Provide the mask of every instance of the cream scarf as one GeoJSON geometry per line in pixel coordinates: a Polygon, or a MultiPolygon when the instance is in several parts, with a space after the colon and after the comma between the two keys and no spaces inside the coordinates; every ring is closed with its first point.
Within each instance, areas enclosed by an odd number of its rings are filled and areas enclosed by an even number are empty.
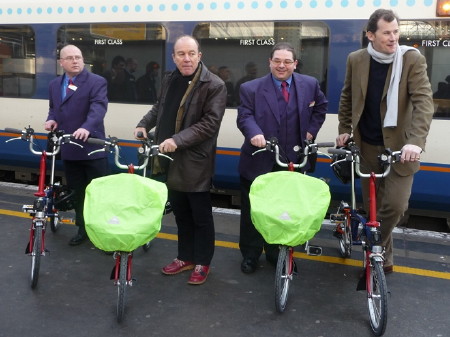
{"type": "Polygon", "coordinates": [[[412,50],[419,52],[416,48],[403,45],[397,45],[396,52],[392,54],[387,54],[378,52],[372,47],[372,43],[370,42],[367,48],[368,52],[373,59],[378,62],[384,64],[388,64],[393,63],[391,76],[387,96],[387,112],[383,123],[383,127],[397,127],[398,105],[398,97],[399,85],[403,64],[403,56],[407,51],[412,50]]]}

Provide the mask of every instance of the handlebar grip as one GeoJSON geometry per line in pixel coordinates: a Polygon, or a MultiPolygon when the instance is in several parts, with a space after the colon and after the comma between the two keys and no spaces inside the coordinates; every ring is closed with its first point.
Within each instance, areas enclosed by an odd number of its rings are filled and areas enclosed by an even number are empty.
{"type": "Polygon", "coordinates": [[[86,142],[91,144],[104,146],[106,144],[106,140],[95,138],[88,138],[86,142]]]}
{"type": "Polygon", "coordinates": [[[342,155],[346,155],[348,152],[348,150],[332,148],[329,148],[328,151],[328,153],[333,154],[342,155]]]}
{"type": "Polygon", "coordinates": [[[137,138],[144,138],[144,135],[142,131],[139,131],[136,135],[137,138]]]}
{"type": "Polygon", "coordinates": [[[6,127],[8,128],[5,128],[5,131],[10,133],[21,134],[22,134],[22,130],[13,128],[6,127]]]}
{"type": "Polygon", "coordinates": [[[324,142],[322,143],[317,143],[318,148],[319,147],[321,147],[324,148],[322,147],[332,148],[336,145],[335,144],[334,142],[324,142]]]}

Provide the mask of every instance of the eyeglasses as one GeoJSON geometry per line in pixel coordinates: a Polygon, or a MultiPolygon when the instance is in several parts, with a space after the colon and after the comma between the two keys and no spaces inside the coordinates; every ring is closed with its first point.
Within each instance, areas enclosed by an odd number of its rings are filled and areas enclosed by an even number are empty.
{"type": "Polygon", "coordinates": [[[79,55],[75,55],[77,56],[70,56],[63,58],[60,59],[67,61],[74,61],[74,60],[78,61],[82,59],[83,59],[83,57],[79,55]]]}
{"type": "Polygon", "coordinates": [[[278,66],[282,64],[280,63],[284,63],[285,66],[291,66],[296,61],[290,60],[283,60],[275,59],[271,59],[271,61],[274,65],[278,66]]]}

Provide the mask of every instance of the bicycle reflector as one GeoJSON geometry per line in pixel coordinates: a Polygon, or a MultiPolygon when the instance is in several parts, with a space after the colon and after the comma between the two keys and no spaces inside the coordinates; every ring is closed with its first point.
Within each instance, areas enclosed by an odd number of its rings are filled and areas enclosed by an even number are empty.
{"type": "Polygon", "coordinates": [[[449,17],[450,15],[450,0],[438,0],[437,3],[436,12],[436,16],[441,17],[449,17]]]}

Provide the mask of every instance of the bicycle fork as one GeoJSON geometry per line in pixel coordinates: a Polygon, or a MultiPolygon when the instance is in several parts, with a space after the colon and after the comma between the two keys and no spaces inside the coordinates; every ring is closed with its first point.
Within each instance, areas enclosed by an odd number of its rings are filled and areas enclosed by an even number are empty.
{"type": "Polygon", "coordinates": [[[115,252],[114,255],[115,265],[111,274],[111,279],[113,279],[115,285],[119,285],[120,281],[120,271],[121,259],[123,258],[127,258],[127,262],[126,285],[132,286],[133,281],[131,277],[132,263],[132,253],[120,252],[115,252]]]}
{"type": "Polygon", "coordinates": [[[35,233],[36,229],[40,227],[42,232],[42,237],[41,241],[40,254],[41,256],[45,256],[46,251],[45,246],[45,230],[44,221],[46,221],[40,218],[36,217],[34,217],[32,221],[32,224],[30,230],[29,242],[28,242],[26,247],[25,254],[30,255],[37,254],[33,250],[35,238],[35,233]]]}

